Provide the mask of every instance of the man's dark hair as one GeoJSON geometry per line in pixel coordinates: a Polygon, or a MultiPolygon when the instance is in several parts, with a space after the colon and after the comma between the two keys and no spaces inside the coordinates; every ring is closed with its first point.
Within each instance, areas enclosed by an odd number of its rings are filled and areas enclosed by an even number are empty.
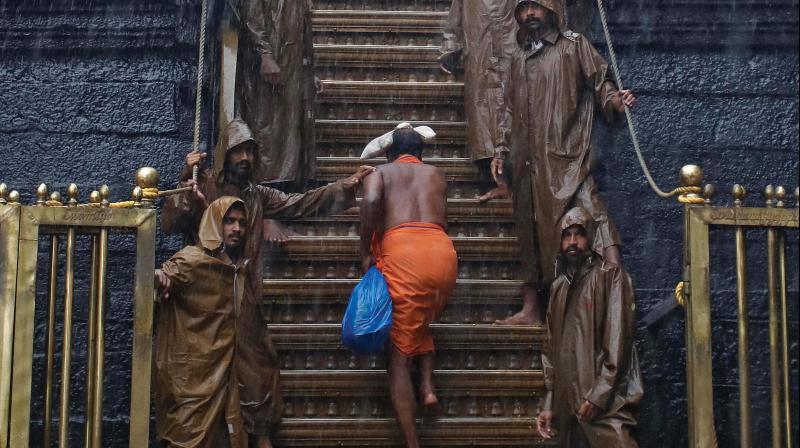
{"type": "Polygon", "coordinates": [[[387,157],[390,162],[396,160],[400,155],[407,154],[420,158],[421,158],[424,145],[424,141],[421,135],[412,129],[399,129],[394,131],[392,135],[393,143],[391,147],[387,153],[387,157]]]}

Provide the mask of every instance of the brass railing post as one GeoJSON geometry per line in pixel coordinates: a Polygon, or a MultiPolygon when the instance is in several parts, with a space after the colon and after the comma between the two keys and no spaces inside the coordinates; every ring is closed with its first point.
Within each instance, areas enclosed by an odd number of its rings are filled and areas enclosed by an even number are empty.
{"type": "MultiPolygon", "coordinates": [[[[61,377],[59,423],[59,448],[66,448],[69,443],[69,415],[71,383],[71,357],[74,287],[74,257],[76,233],[74,227],[70,226],[67,230],[66,243],[65,276],[64,312],[63,321],[63,331],[61,377]]],[[[77,206],[77,196],[78,192],[76,184],[71,184],[67,191],[69,208],[77,206]]]]}
{"type": "MultiPolygon", "coordinates": [[[[776,230],[770,226],[767,230],[767,259],[769,326],[770,366],[770,388],[771,410],[772,448],[780,448],[782,440],[781,406],[780,402],[781,396],[779,346],[779,322],[777,302],[776,267],[776,230]]],[[[774,189],[772,185],[768,185],[764,191],[765,204],[767,208],[774,208],[774,189]]]]}
{"type": "MultiPolygon", "coordinates": [[[[790,369],[789,346],[788,311],[786,262],[785,231],[781,230],[777,232],[778,256],[778,270],[781,306],[781,355],[782,375],[783,397],[783,408],[785,427],[785,447],[792,448],[791,396],[790,369]]],[[[784,208],[787,194],[784,187],[778,186],[775,192],[776,198],[776,207],[780,208],[784,208]]]]}
{"type": "Polygon", "coordinates": [[[9,428],[8,424],[11,411],[11,397],[13,346],[15,311],[15,302],[18,274],[17,270],[19,253],[20,207],[8,205],[8,189],[5,183],[0,183],[0,277],[0,310],[0,448],[8,448],[9,428]]]}
{"type": "MultiPolygon", "coordinates": [[[[711,315],[709,295],[709,262],[708,225],[696,211],[702,207],[687,205],[685,209],[687,230],[686,250],[688,257],[687,273],[690,277],[684,279],[688,285],[689,294],[686,301],[686,337],[689,444],[691,448],[705,448],[716,447],[716,440],[713,409],[712,368],[711,349],[711,315]]],[[[681,182],[683,186],[702,186],[703,171],[698,166],[686,166],[681,171],[681,182]]]]}
{"type": "MultiPolygon", "coordinates": [[[[738,358],[739,378],[740,444],[741,448],[748,448],[752,446],[751,434],[750,401],[750,375],[749,352],[749,320],[747,302],[746,240],[743,226],[737,226],[735,232],[736,254],[737,291],[738,325],[738,358]]],[[[734,207],[735,211],[741,210],[746,194],[745,188],[737,184],[733,187],[734,207]]]]}

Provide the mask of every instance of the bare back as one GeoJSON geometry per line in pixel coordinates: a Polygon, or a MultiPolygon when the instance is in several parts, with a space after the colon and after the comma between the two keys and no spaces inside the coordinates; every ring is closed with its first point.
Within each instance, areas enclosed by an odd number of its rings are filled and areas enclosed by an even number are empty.
{"type": "Polygon", "coordinates": [[[447,200],[446,196],[447,184],[442,172],[434,166],[414,163],[390,163],[378,167],[376,175],[381,175],[383,187],[383,231],[387,230],[395,226],[408,222],[422,222],[438,224],[447,229],[447,200]]]}

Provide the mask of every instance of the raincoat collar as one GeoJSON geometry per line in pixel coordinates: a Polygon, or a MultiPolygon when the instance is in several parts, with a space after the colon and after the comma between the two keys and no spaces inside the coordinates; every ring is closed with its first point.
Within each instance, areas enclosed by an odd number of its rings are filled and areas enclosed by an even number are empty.
{"type": "MultiPolygon", "coordinates": [[[[223,247],[224,243],[223,226],[222,222],[225,215],[234,204],[241,204],[247,214],[245,204],[241,199],[230,196],[224,196],[211,203],[205,211],[201,220],[198,234],[201,247],[214,254],[218,253],[223,247]]],[[[245,234],[245,239],[249,236],[245,234]]]]}

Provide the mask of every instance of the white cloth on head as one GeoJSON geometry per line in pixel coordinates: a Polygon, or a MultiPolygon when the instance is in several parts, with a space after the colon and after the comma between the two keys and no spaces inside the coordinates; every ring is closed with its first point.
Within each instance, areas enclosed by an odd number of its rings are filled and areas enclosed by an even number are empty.
{"type": "Polygon", "coordinates": [[[433,129],[427,126],[423,126],[413,127],[409,122],[403,122],[396,126],[395,129],[372,140],[364,149],[360,158],[363,160],[384,156],[391,147],[393,143],[393,133],[395,130],[406,129],[412,129],[420,135],[425,143],[432,141],[437,136],[433,129]]]}

